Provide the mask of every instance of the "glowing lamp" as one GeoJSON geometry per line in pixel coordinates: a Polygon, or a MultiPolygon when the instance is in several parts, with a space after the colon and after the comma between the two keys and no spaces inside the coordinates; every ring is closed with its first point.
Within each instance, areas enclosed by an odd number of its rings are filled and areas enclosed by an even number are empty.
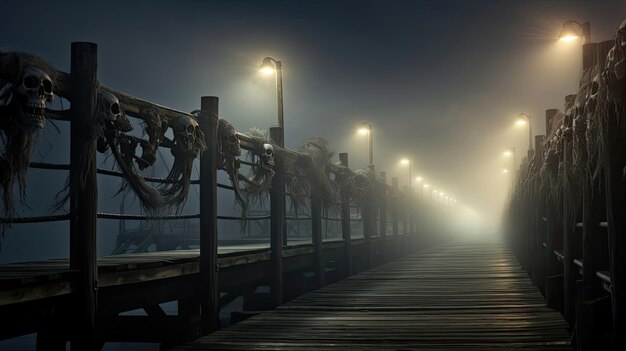
{"type": "Polygon", "coordinates": [[[402,165],[406,165],[410,164],[410,161],[408,159],[404,158],[405,159],[401,159],[400,162],[402,165]]]}
{"type": "Polygon", "coordinates": [[[259,69],[260,72],[265,75],[270,75],[275,73],[275,68],[273,64],[272,63],[270,58],[266,57],[267,58],[264,58],[263,62],[259,69]]]}

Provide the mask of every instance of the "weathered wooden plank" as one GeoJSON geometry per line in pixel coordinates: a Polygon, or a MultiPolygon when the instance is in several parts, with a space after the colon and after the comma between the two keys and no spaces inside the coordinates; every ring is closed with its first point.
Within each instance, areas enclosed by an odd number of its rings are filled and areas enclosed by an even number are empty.
{"type": "Polygon", "coordinates": [[[571,350],[567,325],[560,314],[546,307],[542,297],[511,253],[498,244],[477,243],[443,245],[408,256],[353,276],[297,298],[275,310],[260,314],[227,328],[180,347],[175,350],[231,350],[238,349],[257,350],[264,349],[283,350],[290,349],[307,350],[332,349],[387,350],[410,349],[449,350],[571,350]]]}

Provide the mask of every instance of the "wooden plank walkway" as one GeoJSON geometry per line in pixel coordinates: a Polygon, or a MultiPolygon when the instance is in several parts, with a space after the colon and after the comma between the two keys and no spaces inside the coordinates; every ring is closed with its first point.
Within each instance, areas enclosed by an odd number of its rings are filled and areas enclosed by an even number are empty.
{"type": "Polygon", "coordinates": [[[272,311],[263,313],[180,347],[175,350],[318,350],[322,349],[347,350],[571,350],[567,325],[559,313],[545,307],[544,300],[513,256],[502,244],[489,242],[461,242],[434,247],[353,276],[302,296],[272,311]]]}

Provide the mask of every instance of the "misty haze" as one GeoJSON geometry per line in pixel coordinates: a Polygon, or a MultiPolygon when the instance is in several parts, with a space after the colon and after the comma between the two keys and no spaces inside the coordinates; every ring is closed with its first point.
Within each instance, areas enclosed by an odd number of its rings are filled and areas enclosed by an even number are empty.
{"type": "Polygon", "coordinates": [[[0,350],[620,350],[626,345],[626,310],[624,257],[626,241],[626,64],[626,4],[622,1],[510,0],[324,1],[64,1],[8,1],[0,3],[0,163],[0,350]]]}

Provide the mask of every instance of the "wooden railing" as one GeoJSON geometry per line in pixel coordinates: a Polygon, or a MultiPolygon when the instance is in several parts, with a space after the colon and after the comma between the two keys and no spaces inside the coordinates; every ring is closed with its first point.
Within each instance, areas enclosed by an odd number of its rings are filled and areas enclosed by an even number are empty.
{"type": "MultiPolygon", "coordinates": [[[[71,280],[53,295],[40,294],[28,299],[14,296],[19,287],[0,295],[0,307],[3,323],[13,316],[14,327],[0,331],[0,340],[31,332],[38,332],[38,349],[65,349],[65,339],[72,340],[72,349],[89,350],[99,349],[104,342],[114,340],[142,341],[149,340],[172,344],[198,335],[189,332],[199,325],[200,335],[219,329],[219,311],[224,305],[258,285],[265,284],[270,287],[270,307],[284,303],[286,273],[308,271],[314,275],[314,287],[320,287],[328,282],[393,258],[432,242],[444,240],[445,236],[438,229],[445,214],[443,209],[427,203],[417,204],[417,198],[410,189],[398,190],[398,178],[391,178],[391,185],[386,184],[386,175],[382,173],[375,187],[376,194],[370,191],[362,202],[363,240],[351,239],[350,195],[342,191],[339,203],[342,241],[324,242],[322,235],[322,199],[313,191],[310,200],[312,246],[288,247],[285,238],[285,170],[281,158],[277,159],[270,195],[270,219],[271,223],[269,260],[265,251],[241,253],[242,259],[229,258],[228,263],[218,264],[218,220],[240,220],[241,216],[218,216],[217,188],[235,190],[232,185],[218,184],[217,146],[218,116],[218,97],[201,97],[200,114],[194,115],[149,102],[108,87],[100,86],[97,79],[97,46],[92,43],[72,43],[71,73],[57,72],[63,88],[57,93],[72,103],[67,111],[48,111],[48,117],[70,123],[71,134],[70,165],[32,162],[31,167],[53,170],[69,170],[70,213],[57,215],[10,218],[11,223],[69,221],[70,230],[69,269],[71,280]],[[199,179],[190,181],[199,187],[199,212],[162,215],[139,215],[99,212],[97,205],[98,192],[96,174],[124,178],[121,172],[97,168],[95,140],[92,136],[98,89],[104,89],[117,96],[127,115],[143,119],[142,110],[154,109],[169,120],[185,117],[196,118],[204,135],[207,148],[199,157],[199,179]],[[195,262],[182,261],[179,273],[168,273],[162,278],[151,268],[149,280],[139,273],[132,277],[99,279],[97,247],[97,219],[152,220],[199,219],[199,253],[195,262]],[[163,313],[157,303],[179,300],[179,318],[173,321],[163,313]],[[150,319],[129,319],[118,315],[120,311],[143,308],[150,319]],[[254,263],[255,269],[246,268],[254,263]]],[[[261,147],[256,139],[238,132],[241,148],[255,154],[261,147]]],[[[341,165],[328,164],[332,172],[354,175],[348,168],[348,154],[339,154],[341,165]]],[[[282,155],[286,158],[307,159],[307,155],[284,149],[282,155]]],[[[283,131],[279,128],[270,128],[271,140],[281,140],[283,131]]],[[[172,181],[156,177],[144,177],[145,182],[166,183],[172,181]]],[[[248,220],[267,220],[266,216],[244,218],[248,220]]]]}
{"type": "Polygon", "coordinates": [[[546,110],[546,136],[536,136],[534,150],[530,150],[520,168],[508,211],[508,230],[509,238],[522,262],[544,294],[548,305],[560,311],[571,325],[575,343],[578,350],[623,349],[626,342],[626,324],[624,286],[624,257],[626,253],[626,189],[624,178],[626,136],[623,126],[626,117],[623,92],[626,87],[626,78],[617,79],[611,55],[619,55],[618,41],[584,44],[582,52],[583,69],[579,92],[566,96],[564,113],[554,109],[546,110]]]}

